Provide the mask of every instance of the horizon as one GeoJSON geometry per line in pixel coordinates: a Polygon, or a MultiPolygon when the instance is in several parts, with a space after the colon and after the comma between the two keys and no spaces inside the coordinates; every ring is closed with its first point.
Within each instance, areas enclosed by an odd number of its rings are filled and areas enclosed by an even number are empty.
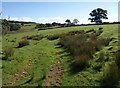
{"type": "Polygon", "coordinates": [[[65,23],[66,18],[67,19],[70,19],[72,23],[73,19],[77,19],[79,20],[79,24],[87,24],[92,23],[87,19],[91,17],[90,16],[89,13],[93,10],[99,8],[103,8],[101,9],[107,10],[108,14],[107,13],[108,20],[104,20],[103,18],[103,22],[118,22],[118,3],[116,2],[3,2],[2,5],[2,9],[3,17],[1,18],[6,19],[17,21],[33,22],[40,23],[50,23],[54,22],[61,23],[65,23]]]}

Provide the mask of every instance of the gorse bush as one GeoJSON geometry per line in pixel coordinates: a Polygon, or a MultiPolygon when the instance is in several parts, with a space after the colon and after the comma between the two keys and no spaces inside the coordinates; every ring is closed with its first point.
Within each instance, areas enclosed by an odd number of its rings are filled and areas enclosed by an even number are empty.
{"type": "Polygon", "coordinates": [[[79,66],[79,65],[81,66],[86,64],[89,59],[91,59],[93,54],[97,51],[101,50],[103,46],[107,46],[109,44],[110,40],[111,39],[99,38],[99,35],[103,32],[102,29],[100,29],[97,31],[96,31],[93,29],[90,30],[86,31],[86,32],[83,30],[77,31],[73,31],[66,33],[65,33],[60,36],[60,40],[59,44],[65,49],[69,51],[72,55],[74,59],[74,63],[79,66]]]}
{"type": "Polygon", "coordinates": [[[55,40],[59,38],[59,35],[55,34],[54,35],[50,35],[46,38],[50,40],[55,40]]]}
{"type": "Polygon", "coordinates": [[[23,39],[23,40],[19,42],[19,44],[18,48],[28,45],[29,45],[29,41],[27,39],[23,39]]]}
{"type": "Polygon", "coordinates": [[[6,48],[3,50],[4,54],[4,58],[2,59],[9,60],[10,58],[11,57],[14,55],[14,49],[11,47],[7,47],[9,48],[6,48]]]}

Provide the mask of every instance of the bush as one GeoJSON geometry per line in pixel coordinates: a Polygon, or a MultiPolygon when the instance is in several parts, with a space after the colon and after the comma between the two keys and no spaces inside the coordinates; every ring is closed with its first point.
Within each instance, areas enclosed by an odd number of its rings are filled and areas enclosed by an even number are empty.
{"type": "Polygon", "coordinates": [[[26,36],[22,37],[22,39],[27,39],[38,40],[42,40],[40,39],[45,38],[40,34],[38,35],[26,36]]]}
{"type": "Polygon", "coordinates": [[[104,77],[102,82],[103,84],[101,85],[106,86],[116,86],[116,85],[119,80],[119,72],[118,67],[115,62],[112,62],[112,63],[108,65],[109,66],[105,69],[104,73],[104,77]]]}
{"type": "Polygon", "coordinates": [[[6,20],[2,20],[2,34],[4,35],[8,33],[9,30],[10,32],[10,23],[6,20]]]}
{"type": "Polygon", "coordinates": [[[120,50],[119,50],[114,53],[116,54],[114,54],[116,59],[115,60],[116,63],[120,70],[120,50]]]}
{"type": "Polygon", "coordinates": [[[19,42],[19,44],[18,48],[28,45],[29,45],[29,41],[27,39],[23,39],[23,40],[19,42]]]}
{"type": "Polygon", "coordinates": [[[14,49],[11,47],[7,48],[6,48],[3,50],[4,54],[4,58],[2,58],[6,60],[10,59],[10,56],[11,58],[14,54],[14,49]]]}
{"type": "MultiPolygon", "coordinates": [[[[73,60],[75,60],[75,63],[73,63],[81,67],[82,64],[84,66],[89,59],[92,59],[93,55],[96,51],[98,51],[104,46],[108,45],[110,41],[108,40],[110,39],[102,39],[98,37],[102,32],[103,31],[95,31],[92,29],[93,30],[89,30],[86,32],[83,30],[77,31],[73,31],[66,33],[62,34],[60,37],[60,41],[59,45],[60,43],[62,47],[71,53],[74,58],[77,58],[73,60]],[[97,33],[97,32],[100,32],[98,36],[97,33]]],[[[101,61],[102,59],[102,53],[101,55],[101,61]]]]}
{"type": "Polygon", "coordinates": [[[99,59],[97,60],[101,62],[105,61],[105,52],[101,51],[99,54],[99,59]]]}
{"type": "Polygon", "coordinates": [[[39,35],[33,35],[27,38],[28,39],[39,40],[41,40],[43,37],[41,34],[39,35]]]}
{"type": "Polygon", "coordinates": [[[50,40],[55,40],[59,38],[59,35],[55,34],[56,35],[51,35],[46,38],[50,40]]]}
{"type": "Polygon", "coordinates": [[[10,26],[10,31],[16,31],[20,29],[21,27],[21,25],[16,23],[11,23],[10,26]]]}
{"type": "Polygon", "coordinates": [[[86,54],[80,54],[82,55],[75,56],[74,59],[74,64],[82,69],[87,65],[89,58],[90,57],[86,54]]]}
{"type": "Polygon", "coordinates": [[[47,28],[45,24],[37,24],[35,28],[36,30],[38,27],[38,30],[45,30],[47,28]]]}

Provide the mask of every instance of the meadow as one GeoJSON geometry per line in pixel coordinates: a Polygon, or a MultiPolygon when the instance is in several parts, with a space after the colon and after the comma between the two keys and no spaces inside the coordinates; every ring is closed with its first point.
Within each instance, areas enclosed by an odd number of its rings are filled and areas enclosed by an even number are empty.
{"type": "MultiPolygon", "coordinates": [[[[39,30],[35,29],[35,24],[29,24],[31,25],[26,25],[22,26],[21,30],[17,32],[13,33],[10,33],[2,36],[2,49],[10,52],[8,56],[9,57],[4,58],[6,56],[2,55],[1,57],[3,57],[3,58],[0,62],[2,62],[2,80],[3,86],[31,86],[35,87],[44,86],[115,86],[120,87],[120,80],[119,73],[120,69],[119,64],[116,60],[117,56],[114,55],[117,51],[119,55],[118,40],[118,32],[119,34],[118,27],[119,29],[118,24],[93,25],[85,26],[79,26],[65,27],[52,29],[44,30],[39,30]],[[93,29],[97,31],[100,27],[104,31],[97,37],[102,38],[111,38],[112,40],[110,41],[108,45],[101,47],[100,50],[95,51],[92,55],[92,59],[89,60],[86,66],[82,70],[78,71],[82,66],[81,66],[74,68],[72,66],[73,60],[72,56],[73,57],[69,51],[64,48],[59,46],[58,43],[60,42],[60,38],[58,38],[51,40],[48,37],[52,35],[61,35],[67,33],[71,31],[78,31],[82,30],[86,31],[91,30],[93,29]],[[25,39],[30,43],[24,46],[20,47],[19,48],[20,41],[24,40],[25,39]],[[43,37],[39,39],[34,38],[30,38],[31,36],[35,35],[39,35],[43,37]],[[113,69],[112,71],[109,69],[113,69]],[[118,63],[117,65],[115,64],[118,63]]],[[[75,40],[72,42],[76,43],[82,40],[75,40]]],[[[88,43],[87,45],[90,47],[88,43]]]]}

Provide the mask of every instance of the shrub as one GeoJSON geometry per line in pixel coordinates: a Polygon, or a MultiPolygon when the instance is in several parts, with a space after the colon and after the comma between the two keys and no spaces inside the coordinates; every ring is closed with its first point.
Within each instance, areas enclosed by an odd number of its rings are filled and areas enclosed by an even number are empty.
{"type": "Polygon", "coordinates": [[[99,59],[97,60],[101,62],[105,60],[105,52],[101,51],[99,54],[99,59]]]}
{"type": "Polygon", "coordinates": [[[119,68],[120,70],[120,50],[119,50],[117,51],[116,51],[114,55],[115,55],[116,58],[115,61],[119,68]]]}
{"type": "Polygon", "coordinates": [[[2,58],[6,60],[10,59],[10,56],[11,58],[14,54],[14,49],[11,47],[7,47],[9,48],[6,48],[3,50],[4,54],[4,58],[2,58]]]}
{"type": "Polygon", "coordinates": [[[30,39],[37,40],[41,40],[43,37],[41,34],[39,35],[33,35],[27,38],[30,39]]]}
{"type": "Polygon", "coordinates": [[[40,40],[44,37],[40,34],[38,35],[26,36],[22,37],[22,39],[29,39],[36,40],[40,40]]]}
{"type": "MultiPolygon", "coordinates": [[[[102,32],[101,29],[97,31],[96,31],[92,29],[93,30],[89,30],[86,32],[83,30],[77,31],[73,31],[66,33],[62,34],[60,37],[60,41],[59,45],[60,43],[62,47],[63,45],[63,48],[70,52],[74,58],[77,58],[73,60],[75,60],[75,63],[73,63],[81,67],[81,63],[83,65],[85,65],[86,62],[93,57],[92,55],[97,51],[98,51],[104,46],[108,45],[110,41],[109,39],[102,39],[98,37],[102,32]],[[97,35],[97,32],[99,32],[99,35],[97,35]],[[88,58],[90,59],[87,59],[88,58]]],[[[101,54],[101,58],[99,59],[105,59],[103,58],[102,58],[102,54],[101,54]]]]}
{"type": "Polygon", "coordinates": [[[38,30],[45,30],[47,28],[45,24],[37,24],[35,28],[36,30],[38,27],[38,30]]]}
{"type": "Polygon", "coordinates": [[[100,39],[100,42],[103,44],[101,45],[108,46],[111,40],[111,38],[103,38],[105,39],[100,39]]]}
{"type": "Polygon", "coordinates": [[[112,63],[108,65],[108,66],[104,71],[104,76],[103,81],[102,81],[104,86],[115,86],[119,80],[119,72],[118,67],[115,62],[112,62],[112,63]]]}
{"type": "Polygon", "coordinates": [[[18,48],[28,45],[29,45],[29,41],[27,39],[23,39],[23,40],[19,42],[19,44],[18,48]]]}
{"type": "Polygon", "coordinates": [[[89,59],[89,56],[86,54],[82,54],[74,57],[74,61],[75,65],[83,69],[87,64],[89,59]]]}
{"type": "Polygon", "coordinates": [[[16,31],[20,29],[21,27],[21,25],[16,23],[11,23],[10,26],[10,31],[16,31]]]}
{"type": "Polygon", "coordinates": [[[2,25],[1,23],[2,27],[2,34],[4,35],[8,33],[9,30],[10,32],[10,24],[7,20],[3,19],[5,20],[2,20],[2,25]]]}
{"type": "Polygon", "coordinates": [[[55,34],[53,35],[51,35],[46,38],[50,40],[55,40],[59,38],[59,35],[55,34]]]}

